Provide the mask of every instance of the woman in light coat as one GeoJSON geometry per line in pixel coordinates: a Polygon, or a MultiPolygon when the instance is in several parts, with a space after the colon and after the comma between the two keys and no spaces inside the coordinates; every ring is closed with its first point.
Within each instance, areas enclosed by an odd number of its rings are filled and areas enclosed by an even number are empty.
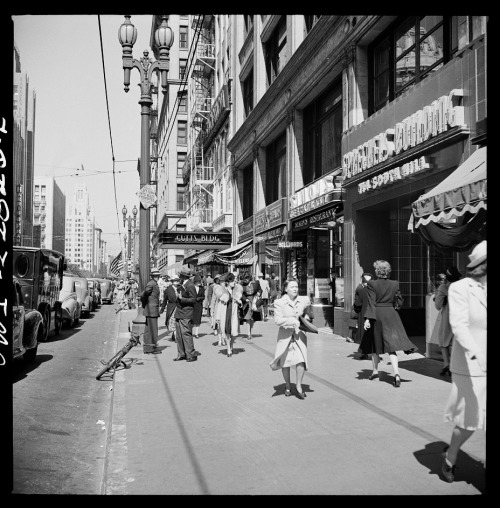
{"type": "Polygon", "coordinates": [[[217,273],[214,277],[214,281],[211,287],[211,291],[209,291],[210,295],[210,320],[211,326],[215,331],[216,326],[215,317],[216,309],[218,298],[216,295],[216,288],[219,288],[221,286],[220,281],[221,276],[217,273]]]}
{"type": "MultiPolygon", "coordinates": [[[[285,383],[285,396],[291,396],[290,373],[290,367],[296,365],[296,388],[299,399],[304,399],[306,395],[302,388],[302,382],[305,371],[308,367],[307,358],[307,337],[305,333],[299,329],[300,324],[299,316],[303,316],[310,303],[308,296],[298,296],[298,281],[293,279],[286,282],[285,294],[274,302],[275,308],[274,316],[275,324],[279,326],[276,350],[274,358],[270,365],[273,370],[277,370],[281,368],[285,383]]],[[[310,318],[306,313],[307,319],[310,318]]]]}
{"type": "Polygon", "coordinates": [[[222,286],[222,293],[218,298],[218,302],[216,307],[215,316],[219,338],[219,345],[227,345],[227,353],[228,358],[232,356],[232,346],[234,339],[239,333],[239,321],[238,308],[241,304],[240,299],[233,295],[235,284],[235,277],[233,273],[227,273],[222,286]]]}
{"type": "Polygon", "coordinates": [[[450,444],[443,450],[441,469],[444,479],[450,483],[454,481],[454,472],[458,453],[461,447],[472,435],[478,429],[486,431],[487,321],[487,278],[486,241],[482,241],[473,250],[469,257],[470,262],[467,266],[467,277],[451,284],[448,290],[449,318],[454,337],[454,342],[451,354],[450,368],[452,375],[452,387],[445,409],[444,420],[454,423],[450,444]]]}

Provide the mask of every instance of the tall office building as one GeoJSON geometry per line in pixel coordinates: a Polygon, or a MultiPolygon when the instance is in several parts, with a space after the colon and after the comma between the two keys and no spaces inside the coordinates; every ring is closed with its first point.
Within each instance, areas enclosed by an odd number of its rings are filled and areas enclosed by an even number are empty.
{"type": "Polygon", "coordinates": [[[82,269],[92,272],[94,264],[94,240],[95,216],[93,208],[90,204],[89,194],[85,184],[76,185],[73,193],[72,200],[66,210],[66,248],[65,252],[69,262],[78,265],[82,269]]]}
{"type": "Polygon", "coordinates": [[[33,204],[34,208],[33,223],[34,226],[40,225],[40,241],[39,245],[33,245],[44,248],[53,249],[63,253],[65,252],[65,228],[66,198],[53,177],[35,177],[34,184],[34,195],[33,204]]]}
{"type": "Polygon", "coordinates": [[[33,188],[34,166],[35,126],[36,94],[29,86],[29,76],[22,71],[20,53],[14,44],[13,75],[14,81],[13,124],[13,166],[14,170],[13,187],[14,201],[16,205],[16,214],[14,220],[14,245],[32,246],[33,238],[33,188]]]}

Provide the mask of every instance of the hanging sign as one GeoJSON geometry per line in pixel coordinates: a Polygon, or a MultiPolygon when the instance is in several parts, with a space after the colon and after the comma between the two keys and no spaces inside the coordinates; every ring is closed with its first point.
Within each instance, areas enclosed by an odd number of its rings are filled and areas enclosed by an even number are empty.
{"type": "Polygon", "coordinates": [[[278,248],[283,249],[302,248],[303,246],[303,242],[301,241],[280,241],[282,242],[278,242],[278,248]]]}
{"type": "Polygon", "coordinates": [[[146,184],[136,194],[139,198],[143,208],[147,209],[154,205],[157,199],[156,194],[156,190],[152,185],[146,184]]]}

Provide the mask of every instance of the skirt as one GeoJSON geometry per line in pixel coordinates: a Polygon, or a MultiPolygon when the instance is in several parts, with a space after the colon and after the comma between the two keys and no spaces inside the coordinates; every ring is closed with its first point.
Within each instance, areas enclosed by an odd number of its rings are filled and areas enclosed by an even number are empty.
{"type": "Polygon", "coordinates": [[[452,373],[452,383],[451,392],[445,407],[444,417],[444,421],[451,422],[461,428],[472,431],[477,430],[482,430],[486,431],[486,376],[469,376],[452,373]]]}

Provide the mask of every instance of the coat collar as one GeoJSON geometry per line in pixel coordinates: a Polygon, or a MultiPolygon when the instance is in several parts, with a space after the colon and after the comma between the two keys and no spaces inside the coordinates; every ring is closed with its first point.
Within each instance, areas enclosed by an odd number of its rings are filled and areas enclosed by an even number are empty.
{"type": "Polygon", "coordinates": [[[291,300],[287,294],[285,294],[282,298],[286,304],[293,308],[295,308],[295,307],[299,301],[299,299],[298,295],[294,301],[291,300]]]}
{"type": "Polygon", "coordinates": [[[469,285],[471,289],[471,293],[479,299],[480,303],[482,303],[486,308],[487,304],[486,292],[477,281],[469,277],[467,279],[468,285],[469,285]]]}

